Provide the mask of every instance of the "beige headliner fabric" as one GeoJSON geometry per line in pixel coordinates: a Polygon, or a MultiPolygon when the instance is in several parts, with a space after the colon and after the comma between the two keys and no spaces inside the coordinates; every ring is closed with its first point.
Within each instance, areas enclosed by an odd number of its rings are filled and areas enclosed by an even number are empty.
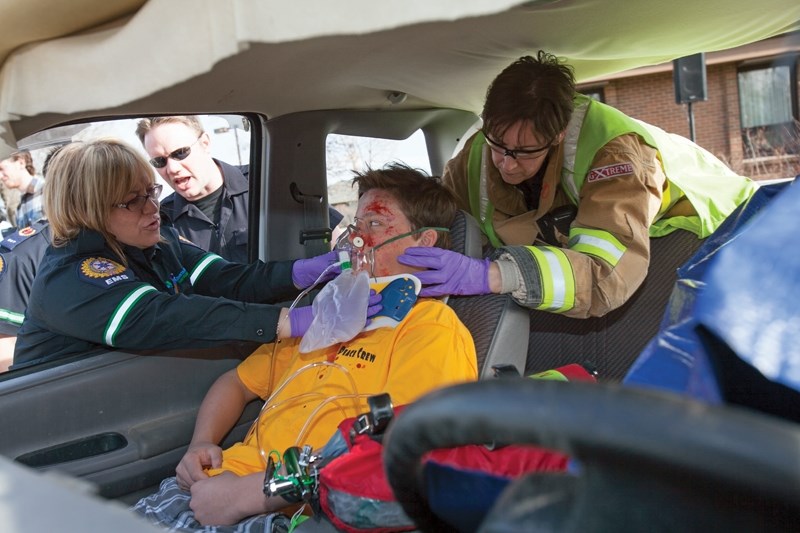
{"type": "Polygon", "coordinates": [[[67,2],[60,0],[3,0],[0,9],[0,61],[4,61],[10,52],[23,44],[55,38],[95,27],[131,14],[137,10],[147,0],[117,0],[109,1],[87,0],[71,0],[67,2]]]}
{"type": "Polygon", "coordinates": [[[544,48],[572,62],[580,81],[636,67],[656,64],[701,51],[709,52],[737,46],[800,28],[800,3],[796,0],[635,0],[545,0],[525,2],[507,0],[407,1],[390,4],[368,0],[305,0],[301,1],[253,0],[95,0],[3,0],[13,5],[13,16],[1,19],[0,55],[19,43],[36,40],[11,52],[0,70],[0,130],[8,152],[15,136],[87,112],[121,113],[255,110],[273,116],[298,110],[343,107],[375,107],[390,89],[408,92],[406,107],[442,106],[479,111],[487,84],[498,71],[520,55],[544,48]],[[55,38],[79,30],[84,33],[55,38]],[[104,30],[88,31],[105,23],[104,30]]]}

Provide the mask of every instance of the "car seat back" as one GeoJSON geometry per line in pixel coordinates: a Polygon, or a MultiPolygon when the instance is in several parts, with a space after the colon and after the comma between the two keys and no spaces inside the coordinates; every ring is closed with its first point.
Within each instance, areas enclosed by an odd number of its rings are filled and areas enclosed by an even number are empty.
{"type": "Polygon", "coordinates": [[[651,239],[651,257],[649,271],[642,285],[624,305],[602,317],[579,319],[535,310],[531,311],[529,345],[525,371],[529,374],[571,363],[589,361],[594,364],[600,381],[620,381],[649,340],[658,332],[659,326],[677,276],[677,269],[691,257],[704,241],[689,231],[678,230],[666,236],[651,239]]]}
{"type": "MultiPolygon", "coordinates": [[[[513,365],[520,372],[524,371],[528,346],[528,335],[530,320],[529,312],[514,302],[509,295],[492,294],[476,296],[450,296],[447,301],[472,334],[477,354],[479,375],[481,379],[494,376],[493,365],[513,365]]],[[[482,258],[482,245],[480,229],[476,220],[469,214],[464,211],[459,211],[450,231],[452,250],[471,257],[482,258]]]]}

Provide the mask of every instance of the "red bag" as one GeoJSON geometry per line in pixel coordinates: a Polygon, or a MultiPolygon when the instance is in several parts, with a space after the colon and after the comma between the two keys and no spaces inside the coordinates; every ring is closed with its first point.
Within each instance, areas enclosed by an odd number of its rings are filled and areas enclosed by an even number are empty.
{"type": "MultiPolygon", "coordinates": [[[[327,517],[340,529],[350,533],[369,532],[383,533],[416,530],[415,524],[407,516],[395,498],[385,476],[382,459],[382,444],[366,434],[356,435],[352,443],[350,437],[356,418],[349,418],[340,424],[339,429],[348,444],[349,452],[337,457],[320,470],[320,504],[327,517]]],[[[396,414],[402,409],[398,407],[394,410],[396,414]]]]}
{"type": "MultiPolygon", "coordinates": [[[[434,450],[425,456],[425,472],[431,507],[444,518],[455,515],[460,519],[478,523],[500,493],[510,481],[528,472],[541,471],[565,471],[569,458],[563,454],[530,446],[507,446],[494,450],[482,445],[469,445],[450,449],[434,450]]],[[[345,419],[337,428],[347,444],[348,451],[332,460],[319,471],[320,507],[335,526],[349,533],[373,532],[378,533],[398,532],[415,530],[416,526],[405,513],[397,501],[386,479],[382,457],[383,444],[367,433],[357,433],[353,429],[360,417],[345,419]]],[[[581,365],[567,365],[550,371],[531,376],[538,379],[578,380],[595,381],[594,376],[581,365]]],[[[386,401],[384,420],[391,418],[391,403],[386,401]]],[[[404,407],[394,407],[394,416],[399,415],[404,407]]]]}

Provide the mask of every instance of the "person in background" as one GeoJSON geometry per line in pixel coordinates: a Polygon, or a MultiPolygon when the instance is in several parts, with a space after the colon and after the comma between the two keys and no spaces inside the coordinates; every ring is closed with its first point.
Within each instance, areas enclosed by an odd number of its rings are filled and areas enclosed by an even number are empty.
{"type": "Polygon", "coordinates": [[[331,265],[326,255],[305,260],[244,264],[234,263],[206,251],[161,224],[158,199],[161,190],[147,161],[130,146],[113,138],[64,145],[51,161],[44,190],[44,204],[53,243],[47,248],[32,287],[27,310],[17,340],[12,369],[71,356],[85,357],[108,350],[159,350],[212,347],[235,341],[268,342],[292,336],[301,336],[314,318],[311,306],[288,309],[270,304],[294,297],[300,289],[310,285],[331,265]]]}
{"type": "Polygon", "coordinates": [[[49,228],[46,220],[42,219],[36,223],[21,229],[0,241],[0,372],[5,372],[12,363],[17,334],[23,320],[30,293],[40,260],[49,244],[49,228]]]}
{"type": "MultiPolygon", "coordinates": [[[[342,419],[366,411],[365,396],[388,392],[395,405],[403,405],[436,388],[477,378],[477,361],[472,337],[450,307],[436,299],[419,299],[396,327],[384,327],[360,333],[354,339],[307,353],[300,353],[296,338],[277,347],[266,345],[214,383],[201,404],[191,444],[176,470],[178,477],[165,479],[158,492],[138,502],[133,510],[161,526],[201,531],[204,525],[225,525],[239,523],[239,531],[262,531],[271,521],[267,514],[292,504],[281,496],[266,497],[263,491],[266,466],[260,450],[283,452],[287,447],[309,445],[318,450],[333,435],[342,419]],[[218,444],[242,414],[247,403],[259,397],[265,399],[282,385],[286,385],[272,402],[277,408],[264,412],[244,440],[223,451],[218,444]],[[355,407],[352,400],[342,399],[310,417],[322,400],[351,393],[350,375],[362,397],[355,407]],[[344,366],[348,374],[325,366],[300,374],[296,373],[307,365],[325,361],[344,366]],[[308,422],[308,429],[299,443],[301,429],[308,422]]],[[[407,246],[425,247],[448,246],[448,234],[441,229],[450,227],[457,211],[453,195],[437,180],[405,166],[397,164],[356,174],[354,181],[359,187],[359,200],[355,227],[350,229],[349,238],[364,242],[364,252],[373,256],[370,269],[375,275],[418,274],[418,269],[405,267],[396,260],[407,246]]]]}
{"type": "Polygon", "coordinates": [[[21,228],[31,225],[43,216],[42,200],[42,189],[44,185],[44,178],[36,176],[36,172],[30,152],[26,151],[21,151],[13,154],[0,162],[0,179],[7,188],[20,190],[21,195],[19,204],[16,208],[14,226],[21,228]]]}
{"type": "MultiPolygon", "coordinates": [[[[34,223],[8,235],[0,242],[0,372],[6,371],[12,363],[17,333],[22,323],[33,283],[41,259],[50,241],[49,225],[44,217],[34,223]]],[[[46,178],[49,164],[55,154],[60,150],[61,146],[57,146],[48,152],[42,167],[42,175],[46,178]]]]}
{"type": "Polygon", "coordinates": [[[6,204],[1,194],[0,197],[0,231],[2,231],[3,236],[7,230],[13,228],[8,219],[8,213],[6,209],[6,204]]]}
{"type": "Polygon", "coordinates": [[[455,192],[460,208],[471,212],[482,228],[486,242],[496,249],[489,259],[472,259],[447,250],[411,248],[399,259],[403,264],[431,269],[420,274],[426,295],[509,293],[521,306],[580,318],[602,316],[625,303],[641,285],[647,273],[650,256],[650,238],[663,236],[677,229],[689,230],[704,239],[741,203],[750,197],[757,187],[750,179],[735,174],[714,156],[688,140],[632,118],[611,107],[576,93],[573,69],[542,50],[536,57],[524,56],[503,70],[489,86],[482,114],[483,126],[446,166],[442,180],[455,192]]]}

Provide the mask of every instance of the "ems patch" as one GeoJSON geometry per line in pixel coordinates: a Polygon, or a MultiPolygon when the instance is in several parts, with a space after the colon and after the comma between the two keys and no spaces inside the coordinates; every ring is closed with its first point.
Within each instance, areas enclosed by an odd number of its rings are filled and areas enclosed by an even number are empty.
{"type": "Polygon", "coordinates": [[[609,165],[592,169],[587,176],[587,182],[591,183],[625,175],[629,175],[634,172],[632,163],[618,163],[620,164],[609,165]]]}
{"type": "Polygon", "coordinates": [[[2,246],[9,250],[13,250],[18,245],[26,240],[38,232],[36,228],[29,226],[17,231],[5,238],[2,242],[2,246]]]}
{"type": "Polygon", "coordinates": [[[78,274],[80,279],[87,282],[106,288],[123,281],[129,281],[134,279],[133,274],[123,265],[112,260],[99,257],[91,257],[83,260],[79,265],[78,274]]]}

